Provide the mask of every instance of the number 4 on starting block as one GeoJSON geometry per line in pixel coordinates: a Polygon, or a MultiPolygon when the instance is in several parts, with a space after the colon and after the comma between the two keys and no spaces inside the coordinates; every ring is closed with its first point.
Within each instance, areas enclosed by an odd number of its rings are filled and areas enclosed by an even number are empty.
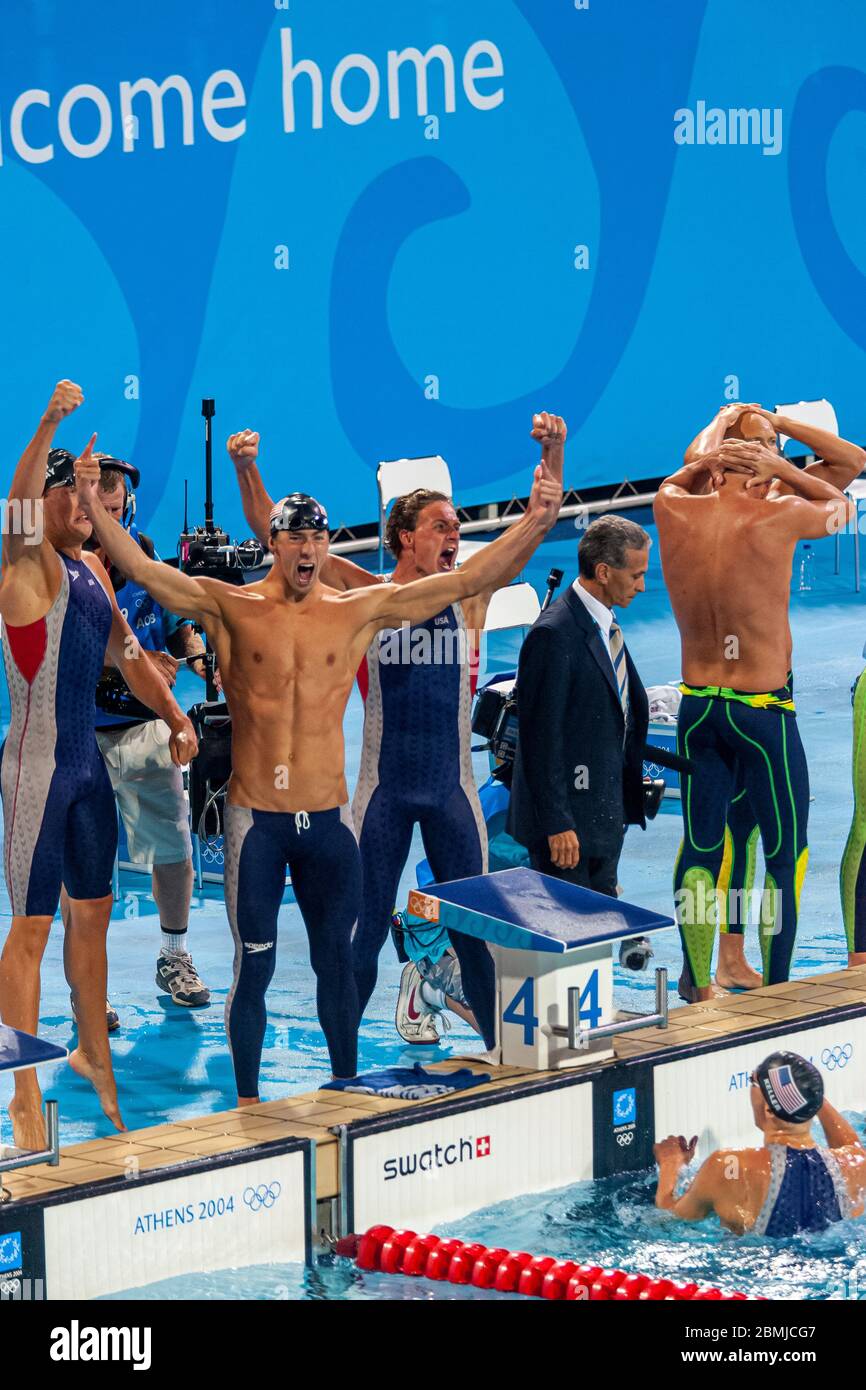
{"type": "Polygon", "coordinates": [[[612,963],[609,945],[580,950],[578,961],[562,955],[495,949],[501,1014],[500,1018],[502,1063],[540,1070],[579,1064],[588,1059],[588,1055],[569,1052],[566,1039],[552,1032],[552,1026],[568,1024],[568,990],[579,989],[579,1012],[581,1028],[592,1029],[612,1021],[612,963]]]}

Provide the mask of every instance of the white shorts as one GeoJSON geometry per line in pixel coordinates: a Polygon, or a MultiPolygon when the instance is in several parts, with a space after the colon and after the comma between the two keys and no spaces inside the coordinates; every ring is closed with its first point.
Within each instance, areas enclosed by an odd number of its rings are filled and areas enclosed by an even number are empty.
{"type": "Polygon", "coordinates": [[[172,764],[169,747],[170,731],[165,721],[156,719],[124,728],[96,731],[98,744],[103,755],[126,832],[130,862],[143,865],[176,863],[190,859],[192,854],[187,805],[181,769],[172,764]]]}

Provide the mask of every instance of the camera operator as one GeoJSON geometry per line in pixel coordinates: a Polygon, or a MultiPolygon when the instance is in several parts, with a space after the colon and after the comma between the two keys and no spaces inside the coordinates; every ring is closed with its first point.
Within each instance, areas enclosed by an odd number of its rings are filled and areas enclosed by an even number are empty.
{"type": "Polygon", "coordinates": [[[508,833],[529,849],[531,866],[536,870],[615,897],[618,865],[627,824],[645,825],[642,759],[648,724],[648,699],[612,610],[628,606],[644,588],[650,540],[643,528],[616,514],[597,518],[587,529],[579,545],[579,579],[540,615],[521,648],[517,681],[519,736],[509,811],[508,833]]]}
{"type": "MultiPolygon", "coordinates": [[[[156,968],[156,986],[180,1006],[201,1007],[210,1003],[210,992],[198,976],[186,944],[193,882],[192,850],[182,772],[170,761],[168,725],[136,704],[128,714],[120,713],[116,699],[103,701],[112,711],[101,709],[98,686],[96,733],[124,824],[131,862],[152,865],[152,889],[161,922],[161,942],[156,968]]],[[[173,687],[180,658],[199,658],[188,663],[198,676],[205,677],[204,643],[189,621],[169,613],[139,585],[123,576],[94,543],[90,545],[107,569],[119,607],[141,645],[143,654],[173,687]]],[[[156,556],[153,541],[136,528],[134,488],[140,477],[133,465],[105,454],[96,454],[101,470],[99,489],[101,504],[130,534],[149,558],[156,556]]],[[[116,1013],[107,1002],[109,1032],[120,1026],[116,1013]]]]}

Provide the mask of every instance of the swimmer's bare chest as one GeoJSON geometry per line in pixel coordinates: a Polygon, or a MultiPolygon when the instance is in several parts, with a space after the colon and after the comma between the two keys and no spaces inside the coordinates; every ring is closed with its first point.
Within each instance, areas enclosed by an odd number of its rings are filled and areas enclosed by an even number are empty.
{"type": "Polygon", "coordinates": [[[232,720],[233,772],[229,795],[230,802],[264,810],[288,812],[330,809],[347,801],[342,721],[355,673],[352,658],[358,642],[356,626],[336,600],[324,600],[310,609],[275,601],[263,595],[260,603],[225,605],[222,631],[214,641],[232,720]]]}

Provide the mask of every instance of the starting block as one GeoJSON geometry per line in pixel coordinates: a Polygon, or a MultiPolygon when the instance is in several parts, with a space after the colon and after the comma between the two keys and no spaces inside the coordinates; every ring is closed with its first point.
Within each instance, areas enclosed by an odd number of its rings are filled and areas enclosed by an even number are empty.
{"type": "Polygon", "coordinates": [[[674,919],[522,867],[430,886],[429,892],[410,891],[407,916],[487,941],[495,960],[499,1037],[497,1062],[540,1071],[578,1066],[614,1055],[609,1037],[637,1026],[667,1025],[666,971],[657,971],[656,1013],[624,1024],[614,1022],[613,991],[613,951],[621,941],[675,926],[674,919]]]}
{"type": "MultiPolygon", "coordinates": [[[[45,1041],[0,1023],[0,1073],[10,1073],[30,1069],[48,1062],[62,1060],[68,1056],[68,1049],[45,1041]]],[[[0,1145],[0,1175],[5,1172],[45,1162],[53,1166],[60,1165],[58,1105],[56,1101],[48,1100],[45,1104],[47,1146],[44,1150],[34,1151],[0,1145]]],[[[9,1198],[0,1178],[0,1203],[9,1198]]]]}

